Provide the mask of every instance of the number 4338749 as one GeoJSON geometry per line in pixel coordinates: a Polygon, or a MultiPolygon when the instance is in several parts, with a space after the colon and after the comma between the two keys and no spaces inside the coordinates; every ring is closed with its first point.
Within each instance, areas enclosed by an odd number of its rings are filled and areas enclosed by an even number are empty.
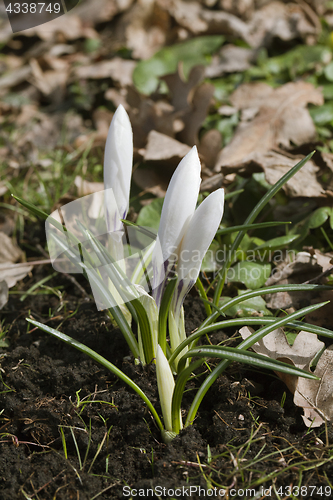
{"type": "Polygon", "coordinates": [[[41,3],[43,2],[35,3],[21,3],[15,2],[17,3],[11,3],[6,7],[6,11],[10,14],[25,14],[30,13],[30,14],[46,12],[50,13],[54,13],[56,14],[60,13],[61,7],[60,3],[41,3]]]}

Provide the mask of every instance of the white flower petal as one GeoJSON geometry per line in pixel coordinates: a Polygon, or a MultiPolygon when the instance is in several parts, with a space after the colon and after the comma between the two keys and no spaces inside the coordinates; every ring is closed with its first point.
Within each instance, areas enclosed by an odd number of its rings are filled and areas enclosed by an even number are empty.
{"type": "Polygon", "coordinates": [[[113,117],[108,134],[105,148],[104,165],[104,182],[108,227],[108,231],[120,230],[123,225],[119,222],[119,218],[125,218],[129,207],[129,195],[132,171],[133,153],[133,137],[132,130],[129,118],[123,106],[121,104],[117,109],[113,117]],[[108,203],[108,192],[113,190],[114,199],[110,198],[110,203],[108,203]]]}
{"type": "Polygon", "coordinates": [[[179,297],[186,294],[194,284],[199,274],[203,257],[207,251],[216,233],[223,215],[224,203],[224,189],[219,189],[209,195],[197,209],[192,217],[182,241],[177,266],[178,282],[181,286],[177,286],[176,291],[179,297]]]}
{"type": "Polygon", "coordinates": [[[158,238],[162,249],[163,259],[165,261],[171,258],[172,261],[176,260],[177,251],[179,247],[184,234],[195,209],[198,197],[201,179],[200,177],[201,167],[196,147],[194,146],[186,156],[181,160],[170,181],[166,194],[163,206],[158,234],[158,238]]]}
{"type": "Polygon", "coordinates": [[[166,357],[163,352],[162,348],[158,344],[156,355],[156,373],[158,389],[161,407],[164,420],[165,429],[168,431],[172,431],[172,401],[173,393],[175,385],[174,379],[169,363],[166,357]]]}

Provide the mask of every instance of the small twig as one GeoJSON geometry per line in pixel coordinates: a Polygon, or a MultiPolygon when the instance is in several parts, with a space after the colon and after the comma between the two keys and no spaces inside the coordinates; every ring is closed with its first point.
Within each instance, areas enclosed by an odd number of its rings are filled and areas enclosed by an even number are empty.
{"type": "Polygon", "coordinates": [[[66,273],[63,273],[66,278],[70,281],[77,287],[87,300],[91,301],[91,298],[87,292],[85,290],[78,282],[74,277],[66,273]]]}
{"type": "Polygon", "coordinates": [[[310,280],[308,280],[302,283],[303,284],[309,284],[319,282],[321,279],[322,278],[327,276],[333,273],[333,265],[325,271],[321,273],[321,274],[314,278],[310,280]]]}

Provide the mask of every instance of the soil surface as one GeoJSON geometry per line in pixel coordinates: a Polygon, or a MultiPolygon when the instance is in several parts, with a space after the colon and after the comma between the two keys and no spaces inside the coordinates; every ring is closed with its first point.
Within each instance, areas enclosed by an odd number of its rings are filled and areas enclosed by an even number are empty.
{"type": "MultiPolygon", "coordinates": [[[[325,448],[326,439],[333,441],[332,427],[309,430],[305,429],[301,416],[301,409],[294,406],[291,396],[281,381],[270,373],[260,373],[235,363],[211,388],[204,400],[193,425],[183,431],[169,444],[164,444],[151,416],[142,400],[120,380],[85,355],[27,324],[25,318],[29,315],[75,338],[94,349],[120,368],[142,388],[160,414],[153,366],[134,366],[128,347],[120,332],[69,277],[57,273],[46,285],[53,288],[61,287],[62,300],[55,295],[30,295],[22,301],[22,295],[12,295],[1,314],[10,329],[8,334],[9,346],[1,349],[1,377],[0,500],[32,499],[81,500],[131,498],[205,498],[209,494],[213,498],[280,498],[275,494],[270,475],[275,473],[274,485],[282,498],[288,498],[288,488],[299,486],[298,479],[302,470],[303,498],[329,498],[333,467],[325,448]],[[151,493],[156,486],[156,497],[151,493]],[[245,488],[254,488],[246,493],[245,488]]],[[[186,324],[188,333],[198,326],[206,316],[199,297],[189,296],[185,304],[186,324]]],[[[52,272],[51,266],[35,266],[33,273],[20,284],[24,291],[52,272]]],[[[188,410],[194,395],[193,389],[202,381],[204,367],[192,381],[184,397],[184,413],[188,410]]],[[[236,332],[219,332],[209,337],[214,344],[236,332]]],[[[89,294],[89,287],[82,277],[76,278],[89,294]]]]}

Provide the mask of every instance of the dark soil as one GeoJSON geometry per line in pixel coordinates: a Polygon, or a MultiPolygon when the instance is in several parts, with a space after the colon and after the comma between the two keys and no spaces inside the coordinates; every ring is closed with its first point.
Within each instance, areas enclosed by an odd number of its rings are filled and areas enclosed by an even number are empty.
{"type": "MultiPolygon", "coordinates": [[[[46,284],[53,287],[62,285],[66,306],[56,313],[61,301],[54,295],[30,296],[22,302],[19,295],[12,295],[2,314],[6,325],[10,325],[9,339],[10,346],[1,350],[2,391],[1,395],[0,500],[33,499],[80,500],[130,498],[129,489],[140,498],[153,498],[151,487],[160,487],[159,498],[205,498],[207,488],[218,487],[212,498],[278,498],[274,493],[256,496],[239,490],[251,486],[257,490],[273,487],[269,475],[275,471],[277,489],[297,486],[302,469],[302,486],[317,486],[315,490],[303,490],[302,498],[330,498],[328,479],[332,479],[333,469],[326,446],[325,429],[307,431],[301,418],[301,410],[293,405],[290,393],[281,407],[285,386],[272,374],[252,371],[235,364],[211,389],[204,400],[193,426],[186,429],[168,445],[164,444],[151,416],[142,400],[113,375],[81,353],[40,331],[26,325],[25,317],[29,314],[92,347],[134,379],[160,412],[153,367],[134,366],[127,346],[119,330],[113,327],[103,312],[98,312],[93,302],[83,297],[80,289],[65,276],[59,274],[46,284]],[[225,492],[217,493],[221,488],[230,489],[230,496],[225,492]],[[81,402],[92,402],[78,405],[78,393],[81,402]],[[50,320],[49,309],[54,319],[50,320]]],[[[204,310],[198,298],[190,296],[186,303],[187,330],[192,331],[204,318],[204,310]]],[[[40,266],[34,269],[33,277],[21,285],[25,290],[51,272],[50,266],[40,266]]],[[[188,409],[194,393],[190,390],[184,396],[184,412],[188,409]]],[[[225,332],[217,332],[210,340],[217,343],[224,338],[225,332]]],[[[288,489],[280,490],[280,498],[288,498],[288,489]]],[[[327,428],[329,443],[333,440],[331,425],[327,428]]],[[[191,382],[189,390],[197,386],[202,377],[191,382]]],[[[81,283],[88,290],[83,279],[81,283]]]]}

